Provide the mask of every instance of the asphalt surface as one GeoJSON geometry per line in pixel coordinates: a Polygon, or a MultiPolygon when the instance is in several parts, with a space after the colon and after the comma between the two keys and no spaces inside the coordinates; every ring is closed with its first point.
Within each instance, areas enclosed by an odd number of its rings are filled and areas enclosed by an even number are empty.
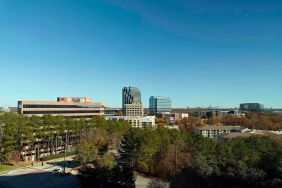
{"type": "Polygon", "coordinates": [[[169,184],[168,182],[164,182],[160,180],[153,178],[143,176],[140,174],[136,174],[136,179],[135,184],[136,188],[143,188],[156,187],[169,188],[169,184]]]}
{"type": "MultiPolygon", "coordinates": [[[[72,175],[64,176],[58,176],[58,174],[52,171],[59,168],[63,170],[63,159],[59,159],[57,160],[53,160],[46,163],[44,162],[43,166],[40,164],[32,166],[20,168],[9,172],[0,176],[0,188],[79,188],[79,181],[76,176],[72,175]]],[[[66,172],[70,172],[73,168],[77,166],[71,157],[66,157],[67,163],[66,172]]]]}
{"type": "MultiPolygon", "coordinates": [[[[19,168],[8,172],[4,174],[0,175],[0,188],[79,188],[79,181],[75,175],[63,176],[58,176],[58,174],[53,172],[57,168],[63,169],[63,159],[56,159],[48,162],[44,162],[43,166],[39,164],[32,166],[19,168]]],[[[149,185],[156,181],[151,178],[145,177],[139,174],[136,174],[136,183],[135,181],[136,188],[140,188],[155,187],[149,185]]],[[[73,161],[72,157],[66,157],[66,172],[70,172],[73,168],[79,166],[73,161]]],[[[170,184],[162,182],[160,187],[168,188],[170,184]]]]}

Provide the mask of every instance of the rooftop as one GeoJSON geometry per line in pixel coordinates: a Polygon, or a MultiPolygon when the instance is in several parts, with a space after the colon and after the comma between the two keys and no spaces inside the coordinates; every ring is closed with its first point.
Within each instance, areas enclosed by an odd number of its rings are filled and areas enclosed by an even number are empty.
{"type": "Polygon", "coordinates": [[[246,132],[234,133],[230,133],[226,135],[224,135],[224,138],[231,139],[239,137],[248,137],[257,135],[266,136],[280,136],[280,135],[270,131],[264,130],[252,130],[254,131],[246,132]]]}
{"type": "Polygon", "coordinates": [[[244,127],[238,126],[228,126],[218,125],[220,126],[214,125],[203,125],[205,126],[194,128],[197,130],[237,130],[239,131],[247,128],[244,127]]]}

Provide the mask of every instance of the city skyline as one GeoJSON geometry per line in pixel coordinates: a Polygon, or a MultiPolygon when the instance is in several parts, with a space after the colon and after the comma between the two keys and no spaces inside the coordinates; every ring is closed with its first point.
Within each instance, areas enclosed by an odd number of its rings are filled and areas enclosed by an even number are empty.
{"type": "MultiPolygon", "coordinates": [[[[176,107],[172,107],[176,109],[179,108],[209,108],[211,109],[216,108],[214,109],[221,108],[238,108],[238,106],[222,106],[211,105],[207,106],[194,106],[176,107]]],[[[159,96],[150,96],[149,99],[148,104],[147,106],[145,101],[145,103],[144,108],[150,109],[150,101],[152,97],[154,98],[157,97],[168,99],[170,100],[170,104],[171,102],[170,97],[159,96]]],[[[81,98],[90,98],[92,102],[92,97],[72,96],[67,96],[69,97],[62,97],[64,98],[72,98],[76,99],[81,98]]],[[[110,106],[104,105],[105,107],[114,108],[118,108],[123,109],[123,105],[119,106],[110,106]]],[[[54,102],[54,100],[48,100],[44,99],[46,100],[38,100],[38,102],[54,102]]],[[[240,103],[239,106],[240,109],[243,104],[259,104],[261,103],[240,103]]],[[[33,99],[29,99],[25,100],[18,100],[17,103],[20,101],[33,101],[33,99]]],[[[14,107],[16,106],[0,106],[0,108],[3,108],[14,107]]],[[[135,87],[129,86],[129,88],[135,88],[139,90],[139,88],[135,87]]],[[[266,109],[273,108],[268,106],[264,108],[266,109]]],[[[60,100],[61,97],[57,97],[57,100],[60,100]]],[[[122,89],[126,88],[127,87],[123,87],[122,89]]],[[[98,101],[93,101],[93,102],[97,102],[98,101]]],[[[262,105],[264,106],[264,104],[261,104],[262,105]]],[[[103,101],[102,104],[104,104],[103,101]]],[[[122,98],[124,97],[123,95],[122,98]]],[[[141,101],[143,100],[142,98],[141,101]]],[[[141,102],[140,104],[142,105],[141,102]]],[[[123,99],[122,100],[123,102],[123,99]]]]}
{"type": "Polygon", "coordinates": [[[255,102],[264,104],[265,107],[282,108],[282,92],[281,35],[282,3],[275,1],[238,1],[214,3],[206,1],[141,1],[113,1],[109,0],[99,1],[50,1],[46,2],[20,1],[11,1],[5,0],[0,2],[0,23],[1,27],[0,44],[0,78],[2,82],[0,96],[0,105],[5,107],[16,106],[18,100],[51,100],[59,96],[89,96],[95,101],[103,102],[105,106],[122,107],[121,94],[121,88],[128,86],[135,86],[140,88],[144,107],[148,107],[148,100],[150,96],[167,96],[171,98],[173,108],[184,107],[206,107],[210,105],[224,107],[239,107],[239,103],[255,102]]]}

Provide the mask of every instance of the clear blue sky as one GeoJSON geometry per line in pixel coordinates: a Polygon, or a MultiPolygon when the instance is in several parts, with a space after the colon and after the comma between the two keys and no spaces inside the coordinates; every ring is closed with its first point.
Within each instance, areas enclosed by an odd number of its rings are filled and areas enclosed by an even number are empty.
{"type": "Polygon", "coordinates": [[[260,102],[269,107],[282,107],[282,1],[264,0],[230,0],[226,1],[196,0],[106,0],[102,1],[86,0],[1,0],[0,5],[0,106],[16,106],[17,100],[55,100],[57,96],[90,96],[96,101],[102,101],[107,106],[121,106],[121,89],[125,86],[136,86],[141,88],[143,104],[147,107],[149,96],[154,95],[168,96],[172,98],[174,107],[216,106],[227,107],[236,107],[242,102],[260,102]]]}

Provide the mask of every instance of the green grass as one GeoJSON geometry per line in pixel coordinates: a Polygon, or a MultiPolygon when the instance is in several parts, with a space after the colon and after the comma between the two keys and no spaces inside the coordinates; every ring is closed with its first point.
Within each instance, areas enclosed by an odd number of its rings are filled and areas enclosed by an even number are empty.
{"type": "MultiPolygon", "coordinates": [[[[19,168],[24,167],[31,165],[32,162],[35,165],[39,163],[41,164],[41,162],[33,161],[34,162],[28,161],[18,161],[17,163],[15,162],[7,163],[3,163],[1,167],[1,163],[0,166],[0,175],[5,172],[11,171],[11,170],[19,168]]],[[[44,157],[40,160],[42,161],[46,161],[60,158],[64,157],[64,153],[60,153],[60,154],[51,155],[46,157],[44,157]]],[[[66,156],[70,156],[75,155],[75,152],[70,152],[66,153],[66,156]]]]}
{"type": "MultiPolygon", "coordinates": [[[[63,158],[64,157],[64,153],[61,153],[57,154],[51,155],[41,158],[41,161],[46,161],[55,159],[59,158],[63,158]]],[[[75,155],[75,152],[68,152],[67,151],[66,156],[70,156],[75,155]]]]}
{"type": "Polygon", "coordinates": [[[2,167],[0,164],[0,174],[2,172],[9,171],[15,168],[16,168],[18,167],[10,163],[4,163],[3,165],[2,163],[2,167]]]}

